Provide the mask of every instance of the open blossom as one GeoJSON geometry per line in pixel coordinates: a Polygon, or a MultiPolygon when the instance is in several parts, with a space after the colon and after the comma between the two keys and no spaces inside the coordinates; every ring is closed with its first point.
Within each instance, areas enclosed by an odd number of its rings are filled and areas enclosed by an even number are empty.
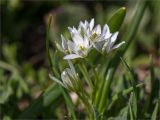
{"type": "Polygon", "coordinates": [[[119,47],[126,42],[124,42],[124,41],[116,45],[114,45],[116,41],[118,34],[118,32],[112,33],[110,33],[110,30],[108,25],[106,23],[103,28],[103,30],[100,25],[96,25],[98,26],[94,27],[94,20],[93,18],[89,24],[86,20],[85,23],[81,22],[80,23],[79,28],[82,27],[86,33],[87,36],[94,48],[98,50],[99,52],[103,53],[107,53],[114,49],[118,48],[119,47]]]}
{"type": "Polygon", "coordinates": [[[114,33],[108,38],[101,41],[95,42],[93,46],[100,52],[103,53],[109,53],[110,51],[119,47],[126,42],[123,41],[120,43],[116,45],[114,45],[117,39],[118,33],[119,32],[116,32],[114,33]]]}
{"type": "Polygon", "coordinates": [[[72,41],[69,41],[67,42],[68,48],[70,52],[71,53],[67,55],[63,58],[65,59],[69,59],[82,58],[87,56],[91,48],[91,45],[86,35],[82,36],[78,30],[73,27],[74,28],[69,28],[71,27],[67,28],[70,30],[72,41]]]}
{"type": "Polygon", "coordinates": [[[108,25],[106,23],[102,29],[100,25],[98,25],[94,27],[94,20],[93,18],[90,22],[86,21],[84,22],[80,22],[77,30],[74,26],[73,28],[69,27],[68,28],[70,32],[71,36],[71,40],[66,40],[61,34],[62,44],[62,48],[63,52],[67,54],[68,55],[64,56],[64,59],[69,59],[82,58],[86,57],[92,48],[94,48],[100,52],[103,53],[107,53],[114,49],[118,48],[119,47],[126,42],[124,42],[124,41],[116,45],[114,45],[116,41],[118,34],[118,32],[112,33],[111,33],[108,25]]]}
{"type": "Polygon", "coordinates": [[[93,18],[90,22],[89,24],[86,20],[83,24],[83,22],[80,22],[78,29],[79,31],[82,30],[83,30],[85,35],[87,35],[87,36],[90,41],[91,42],[95,43],[94,42],[102,41],[110,37],[111,35],[109,28],[107,24],[104,25],[103,30],[101,30],[101,25],[98,24],[95,28],[94,25],[94,20],[93,18]]]}

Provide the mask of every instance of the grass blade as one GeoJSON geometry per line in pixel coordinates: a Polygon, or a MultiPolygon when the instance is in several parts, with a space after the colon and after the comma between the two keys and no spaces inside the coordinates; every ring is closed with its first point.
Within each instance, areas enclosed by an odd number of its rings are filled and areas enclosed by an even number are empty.
{"type": "Polygon", "coordinates": [[[86,67],[83,63],[81,64],[78,65],[78,66],[83,75],[85,79],[87,84],[92,88],[93,88],[93,84],[92,83],[89,75],[86,67]]]}
{"type": "Polygon", "coordinates": [[[106,103],[108,93],[109,93],[110,86],[112,78],[110,77],[114,77],[110,74],[112,72],[112,68],[111,70],[109,70],[107,75],[106,78],[104,86],[102,89],[102,91],[105,91],[105,94],[102,94],[98,108],[99,112],[102,113],[104,111],[105,107],[103,106],[106,106],[107,101],[106,103]]]}
{"type": "Polygon", "coordinates": [[[120,58],[125,67],[126,67],[127,71],[128,73],[129,71],[128,75],[130,78],[131,85],[133,86],[134,93],[137,94],[136,85],[136,83],[133,71],[131,69],[124,59],[122,58],[120,58]]]}
{"type": "Polygon", "coordinates": [[[154,110],[151,117],[151,120],[156,120],[158,112],[159,101],[158,100],[155,106],[154,110]]]}
{"type": "MultiPolygon", "coordinates": [[[[117,93],[113,96],[109,105],[107,109],[108,110],[110,110],[113,105],[120,97],[125,96],[133,91],[133,89],[135,88],[131,87],[130,88],[123,90],[117,93]]],[[[143,85],[145,84],[141,83],[137,85],[136,84],[136,88],[143,87],[143,85]]]]}
{"type": "Polygon", "coordinates": [[[130,95],[129,104],[129,112],[130,120],[135,120],[136,119],[135,114],[133,107],[133,102],[134,104],[133,100],[134,102],[134,95],[133,91],[130,95]]]}

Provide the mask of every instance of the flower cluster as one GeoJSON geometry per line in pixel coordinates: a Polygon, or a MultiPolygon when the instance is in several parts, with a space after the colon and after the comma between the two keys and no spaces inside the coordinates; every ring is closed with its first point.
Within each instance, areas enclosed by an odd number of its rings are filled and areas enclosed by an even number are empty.
{"type": "Polygon", "coordinates": [[[94,48],[103,54],[106,53],[110,52],[110,51],[119,47],[126,42],[124,42],[124,41],[116,45],[114,45],[116,41],[118,34],[118,32],[112,33],[111,33],[109,28],[107,24],[104,25],[103,30],[100,25],[94,26],[94,20],[93,18],[90,22],[86,21],[84,22],[80,22],[77,30],[74,26],[73,28],[69,27],[68,28],[70,32],[72,40],[68,40],[63,37],[63,35],[61,35],[62,43],[62,47],[61,47],[64,53],[66,53],[66,56],[64,56],[64,59],[69,59],[82,58],[86,57],[92,48],[94,48]]]}
{"type": "Polygon", "coordinates": [[[107,24],[106,23],[102,29],[100,25],[94,26],[94,20],[93,18],[90,22],[84,21],[86,22],[80,22],[78,27],[77,30],[74,26],[73,28],[69,27],[68,28],[70,32],[71,36],[71,40],[68,40],[63,37],[63,35],[61,35],[62,45],[60,46],[58,45],[61,51],[65,53],[64,59],[67,59],[69,64],[70,68],[66,68],[61,74],[61,77],[62,81],[59,80],[53,76],[50,76],[52,80],[56,81],[58,83],[64,87],[70,90],[74,91],[78,91],[82,88],[81,83],[72,63],[70,60],[70,59],[81,58],[87,57],[87,56],[91,49],[95,49],[103,54],[107,53],[116,48],[120,47],[124,42],[124,41],[116,45],[114,45],[116,41],[118,34],[118,32],[112,33],[111,33],[109,28],[107,24]]]}

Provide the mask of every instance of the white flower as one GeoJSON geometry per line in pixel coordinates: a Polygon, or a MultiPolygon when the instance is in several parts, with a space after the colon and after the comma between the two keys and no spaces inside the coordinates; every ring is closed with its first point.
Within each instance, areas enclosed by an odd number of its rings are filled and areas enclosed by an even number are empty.
{"type": "Polygon", "coordinates": [[[107,53],[114,49],[118,48],[119,47],[126,42],[124,42],[124,41],[117,45],[114,45],[116,41],[118,33],[119,32],[111,33],[110,34],[110,30],[107,24],[104,25],[103,30],[100,25],[96,25],[98,26],[94,27],[94,20],[93,18],[90,22],[86,21],[84,22],[80,22],[77,30],[74,26],[73,28],[69,27],[68,28],[70,32],[71,36],[71,40],[66,40],[61,34],[62,44],[61,51],[62,51],[67,55],[63,57],[65,58],[63,59],[68,59],[83,58],[87,56],[91,49],[91,48],[95,48],[96,49],[100,52],[103,53],[107,53]]]}
{"type": "Polygon", "coordinates": [[[79,29],[79,31],[73,27],[74,28],[69,28],[71,27],[67,28],[70,30],[72,41],[70,41],[68,40],[67,44],[68,48],[67,48],[70,52],[71,53],[67,55],[63,58],[66,59],[72,59],[79,58],[83,58],[87,56],[91,48],[91,46],[90,42],[85,34],[82,36],[83,35],[79,32],[81,32],[79,29]]]}
{"type": "Polygon", "coordinates": [[[79,91],[81,86],[81,83],[79,79],[78,75],[75,70],[73,64],[72,65],[71,61],[68,61],[70,68],[66,68],[61,74],[61,76],[62,82],[55,77],[50,75],[50,78],[61,85],[62,86],[72,91],[79,91]]]}
{"type": "Polygon", "coordinates": [[[90,22],[89,24],[86,20],[83,24],[83,22],[80,22],[78,29],[78,30],[82,35],[82,33],[86,35],[91,42],[96,42],[104,40],[110,37],[111,35],[109,28],[107,24],[104,25],[103,30],[101,30],[101,26],[99,25],[98,24],[95,28],[94,25],[94,20],[93,18],[90,22]]]}
{"type": "Polygon", "coordinates": [[[80,22],[79,29],[78,28],[79,32],[80,32],[87,36],[88,40],[90,40],[90,41],[94,48],[103,53],[106,52],[108,53],[109,52],[114,49],[118,48],[119,47],[126,42],[124,42],[124,41],[116,45],[114,45],[116,41],[118,33],[119,32],[111,33],[110,34],[110,30],[108,25],[106,23],[103,28],[103,30],[100,25],[96,25],[98,26],[94,27],[94,19],[92,19],[89,24],[86,20],[83,24],[83,22],[80,22]],[[83,31],[83,32],[80,31],[84,30],[83,31]]]}
{"type": "Polygon", "coordinates": [[[94,20],[95,19],[92,19],[89,24],[88,21],[83,22],[85,23],[81,22],[80,23],[78,29],[78,31],[82,36],[87,35],[85,36],[89,37],[93,29],[94,25],[94,20]]]}
{"type": "Polygon", "coordinates": [[[116,45],[114,45],[116,41],[118,34],[118,32],[116,32],[112,34],[109,38],[99,41],[95,42],[93,46],[99,51],[102,53],[109,53],[110,51],[119,47],[126,42],[123,41],[120,43],[116,45]]]}

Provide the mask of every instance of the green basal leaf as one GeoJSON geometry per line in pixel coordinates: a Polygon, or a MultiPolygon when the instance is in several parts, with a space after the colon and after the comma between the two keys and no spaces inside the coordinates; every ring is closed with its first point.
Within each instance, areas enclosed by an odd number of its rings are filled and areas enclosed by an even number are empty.
{"type": "Polygon", "coordinates": [[[137,100],[134,92],[132,92],[130,96],[129,103],[129,111],[130,119],[133,120],[138,119],[136,118],[137,116],[137,100]]]}
{"type": "MultiPolygon", "coordinates": [[[[107,107],[108,110],[111,109],[111,108],[116,101],[122,97],[127,95],[128,94],[133,91],[133,89],[135,88],[131,87],[127,89],[125,89],[115,94],[112,98],[108,108],[107,107]]],[[[144,84],[142,83],[137,85],[136,84],[136,88],[143,87],[144,84]]]]}
{"type": "Polygon", "coordinates": [[[137,92],[136,88],[136,84],[135,77],[133,76],[135,76],[133,72],[129,66],[123,58],[121,58],[122,61],[127,70],[128,75],[130,78],[131,85],[133,86],[133,91],[134,89],[135,94],[138,94],[135,92],[137,92]]]}
{"type": "Polygon", "coordinates": [[[127,8],[123,7],[119,9],[118,9],[109,20],[108,22],[109,28],[110,26],[110,31],[113,32],[115,32],[119,30],[124,20],[126,13],[126,9],[127,8]]]}
{"type": "Polygon", "coordinates": [[[159,101],[158,100],[155,106],[154,110],[151,117],[151,120],[156,120],[158,112],[159,101]]]}

